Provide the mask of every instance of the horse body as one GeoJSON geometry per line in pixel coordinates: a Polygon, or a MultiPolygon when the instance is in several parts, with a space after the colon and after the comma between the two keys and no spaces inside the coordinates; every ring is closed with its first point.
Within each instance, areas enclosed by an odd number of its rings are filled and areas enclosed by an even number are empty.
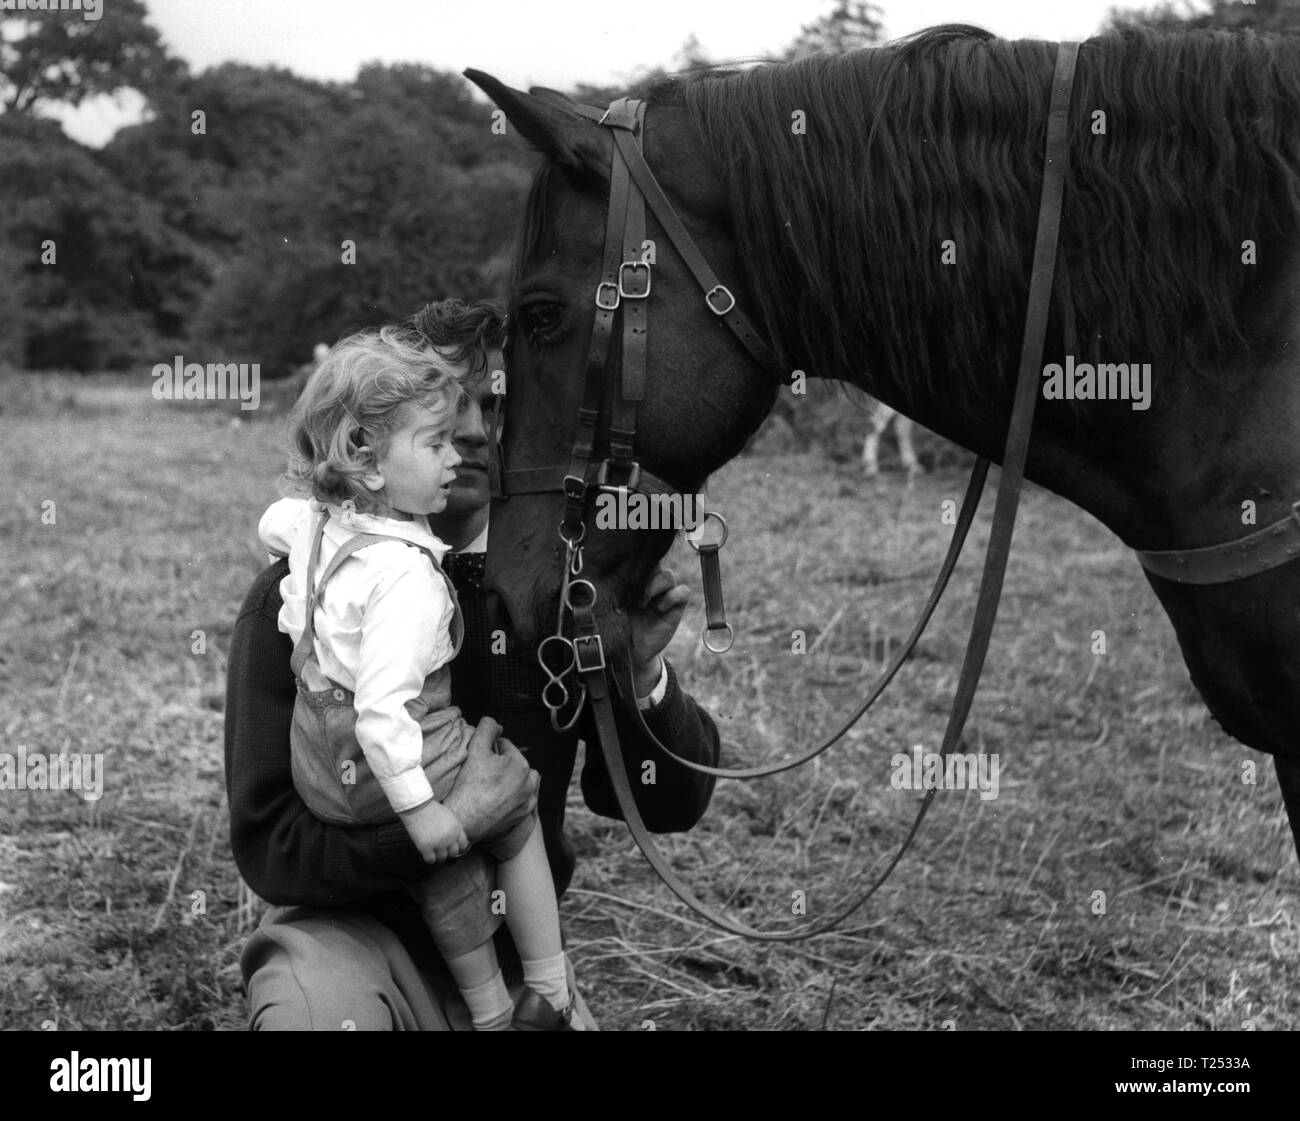
{"type": "MultiPolygon", "coordinates": [[[[998,463],[1006,434],[1032,245],[1051,45],[994,41],[970,28],[943,28],[893,48],[670,84],[652,93],[643,141],[647,159],[699,247],[745,308],[756,308],[769,340],[792,372],[847,380],[941,435],[998,463]]],[[[1286,516],[1300,495],[1300,286],[1296,218],[1300,211],[1300,140],[1290,122],[1300,107],[1300,41],[1130,34],[1088,41],[1083,47],[1046,364],[1150,364],[1150,401],[1039,399],[1025,475],[1092,513],[1133,549],[1185,549],[1232,540],[1286,516]],[[1111,131],[1095,132],[1098,110],[1111,131]]],[[[591,326],[595,267],[602,250],[611,151],[605,131],[566,112],[556,98],[525,95],[472,74],[525,136],[549,156],[531,196],[512,299],[506,462],[559,463],[568,459],[591,326]]],[[[1225,730],[1247,745],[1273,754],[1300,847],[1300,563],[1231,583],[1192,587],[1147,574],[1174,627],[1195,686],[1225,730]]],[[[773,386],[700,303],[699,290],[652,221],[656,257],[649,311],[648,382],[639,417],[637,458],[686,491],[738,452],[772,404],[773,386]]],[[[557,499],[522,495],[493,510],[489,573],[526,642],[552,620],[558,583],[557,499]]],[[[672,537],[613,531],[593,534],[584,545],[586,574],[600,589],[601,627],[616,646],[624,628],[620,604],[633,597],[672,537]]]]}

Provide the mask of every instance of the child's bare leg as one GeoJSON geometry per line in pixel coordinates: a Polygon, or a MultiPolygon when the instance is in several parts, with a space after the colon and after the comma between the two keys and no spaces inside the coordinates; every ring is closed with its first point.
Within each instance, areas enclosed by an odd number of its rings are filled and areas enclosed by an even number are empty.
{"type": "Polygon", "coordinates": [[[459,989],[463,990],[481,986],[500,973],[500,969],[493,941],[490,939],[478,947],[457,957],[444,957],[449,970],[459,989]]]}
{"type": "Polygon", "coordinates": [[[540,828],[535,828],[522,849],[512,858],[500,863],[498,869],[498,885],[504,893],[505,917],[522,962],[525,983],[539,993],[558,1011],[563,1011],[571,1001],[561,939],[557,899],[540,828]]]}
{"type": "Polygon", "coordinates": [[[508,1030],[512,1021],[514,1005],[501,973],[493,941],[489,938],[474,949],[453,957],[445,951],[436,925],[427,916],[437,913],[440,900],[438,893],[419,882],[409,889],[426,918],[426,923],[468,1008],[475,1030],[508,1030]]]}
{"type": "Polygon", "coordinates": [[[515,1005],[505,985],[498,963],[493,943],[491,939],[462,956],[445,958],[447,965],[468,1007],[475,1030],[508,1030],[512,1020],[515,1005]]]}
{"type": "Polygon", "coordinates": [[[504,893],[504,910],[506,922],[522,959],[538,959],[562,954],[558,908],[553,881],[540,828],[535,828],[521,850],[511,859],[499,863],[498,870],[498,885],[504,893]]]}

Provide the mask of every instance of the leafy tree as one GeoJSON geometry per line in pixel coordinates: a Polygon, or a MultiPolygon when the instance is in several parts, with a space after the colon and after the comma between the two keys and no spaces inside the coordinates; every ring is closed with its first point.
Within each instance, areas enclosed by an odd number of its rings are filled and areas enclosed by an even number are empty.
{"type": "Polygon", "coordinates": [[[471,87],[461,76],[437,71],[422,65],[402,64],[390,66],[371,64],[360,68],[351,104],[406,119],[414,131],[421,132],[459,167],[473,167],[496,159],[500,154],[499,137],[494,139],[490,131],[491,110],[473,99],[471,87]]]}
{"type": "MultiPolygon", "coordinates": [[[[791,61],[819,53],[840,53],[881,41],[883,28],[879,15],[883,14],[877,5],[863,0],[835,0],[831,10],[811,23],[802,27],[798,36],[782,51],[772,57],[779,61],[791,61]]],[[[664,78],[719,64],[706,53],[695,34],[690,34],[666,67],[640,68],[621,86],[578,85],[570,94],[574,99],[593,105],[605,105],[614,98],[623,95],[638,96],[664,78]]]]}
{"type": "Polygon", "coordinates": [[[316,341],[334,341],[341,333],[406,316],[422,302],[451,295],[502,294],[501,267],[527,185],[526,157],[518,146],[492,133],[491,108],[473,101],[459,78],[415,67],[367,67],[344,113],[330,118],[278,178],[246,184],[240,198],[247,216],[237,253],[226,258],[202,306],[195,332],[204,345],[221,347],[228,360],[259,361],[265,376],[283,375],[304,361],[316,341]]]}
{"type": "Polygon", "coordinates": [[[879,17],[883,13],[878,5],[860,0],[835,0],[832,10],[803,28],[781,57],[787,60],[795,60],[821,53],[841,53],[880,42],[882,38],[883,26],[879,17]]]}
{"type": "Polygon", "coordinates": [[[151,101],[184,72],[184,64],[169,55],[156,29],[149,25],[142,0],[113,0],[102,5],[100,20],[86,20],[80,11],[7,11],[0,26],[0,105],[6,113],[29,114],[39,105],[52,102],[75,106],[90,97],[131,87],[151,101]]]}
{"type": "Polygon", "coordinates": [[[1258,0],[1248,3],[1237,0],[1212,0],[1208,3],[1193,3],[1189,0],[1166,1],[1147,10],[1129,11],[1111,10],[1109,20],[1113,28],[1140,26],[1161,30],[1175,30],[1217,28],[1240,30],[1280,31],[1300,28],[1300,0],[1258,0]]]}
{"type": "Polygon", "coordinates": [[[690,33],[670,62],[670,69],[676,71],[684,71],[711,66],[713,62],[694,33],[690,33]]]}
{"type": "Polygon", "coordinates": [[[0,114],[0,195],[7,203],[0,211],[0,253],[9,282],[0,289],[0,316],[6,338],[2,347],[12,359],[34,367],[68,367],[81,370],[129,366],[169,345],[167,338],[180,332],[188,293],[169,282],[178,268],[191,262],[193,250],[183,235],[165,224],[157,207],[126,189],[108,173],[92,151],[68,139],[56,123],[19,114],[0,114]]]}

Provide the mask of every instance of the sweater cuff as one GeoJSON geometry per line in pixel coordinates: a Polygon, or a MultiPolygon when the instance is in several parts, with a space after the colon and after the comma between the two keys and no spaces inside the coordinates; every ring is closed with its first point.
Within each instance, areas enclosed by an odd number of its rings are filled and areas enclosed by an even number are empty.
{"type": "Polygon", "coordinates": [[[409,875],[413,878],[428,867],[403,824],[399,821],[380,826],[377,832],[377,845],[380,857],[391,866],[397,875],[409,875]]]}
{"type": "Polygon", "coordinates": [[[660,673],[657,680],[650,693],[645,698],[635,697],[636,703],[640,711],[647,711],[661,704],[666,696],[668,684],[668,673],[666,660],[659,656],[660,673]]]}
{"type": "Polygon", "coordinates": [[[684,696],[681,690],[674,670],[665,658],[663,664],[666,672],[667,682],[662,701],[643,713],[643,719],[661,742],[672,743],[681,739],[685,730],[687,716],[684,696]]]}

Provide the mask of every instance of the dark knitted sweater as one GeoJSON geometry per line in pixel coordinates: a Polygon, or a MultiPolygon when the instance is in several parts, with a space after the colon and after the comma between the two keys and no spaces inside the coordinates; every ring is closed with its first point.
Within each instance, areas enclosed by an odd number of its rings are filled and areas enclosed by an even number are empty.
{"type": "MultiPolygon", "coordinates": [[[[282,559],[258,575],[238,615],[229,656],[225,734],[226,774],[233,854],[243,877],[255,893],[271,903],[315,907],[359,905],[390,922],[397,910],[408,920],[412,909],[401,887],[428,870],[400,821],[377,826],[339,827],[316,819],[294,789],[291,773],[289,737],[296,686],[289,665],[292,643],[278,628],[279,586],[288,566],[282,559]]],[[[602,816],[621,819],[603,760],[594,744],[589,711],[569,734],[554,733],[538,698],[544,679],[530,656],[507,640],[507,654],[491,653],[491,608],[485,592],[456,583],[466,627],[465,643],[452,665],[452,697],[472,724],[485,714],[493,716],[541,777],[539,815],[557,889],[562,894],[571,879],[575,859],[563,831],[565,800],[580,737],[592,744],[585,757],[580,786],[587,806],[602,816]]],[[[655,784],[632,783],[639,807],[649,829],[663,833],[689,830],[700,819],[712,794],[713,780],[677,765],[648,743],[626,714],[618,713],[623,752],[634,777],[645,758],[657,759],[655,784]]],[[[697,761],[716,765],[721,748],[712,718],[682,692],[670,667],[667,696],[645,716],[648,726],[676,752],[697,761]]]]}

